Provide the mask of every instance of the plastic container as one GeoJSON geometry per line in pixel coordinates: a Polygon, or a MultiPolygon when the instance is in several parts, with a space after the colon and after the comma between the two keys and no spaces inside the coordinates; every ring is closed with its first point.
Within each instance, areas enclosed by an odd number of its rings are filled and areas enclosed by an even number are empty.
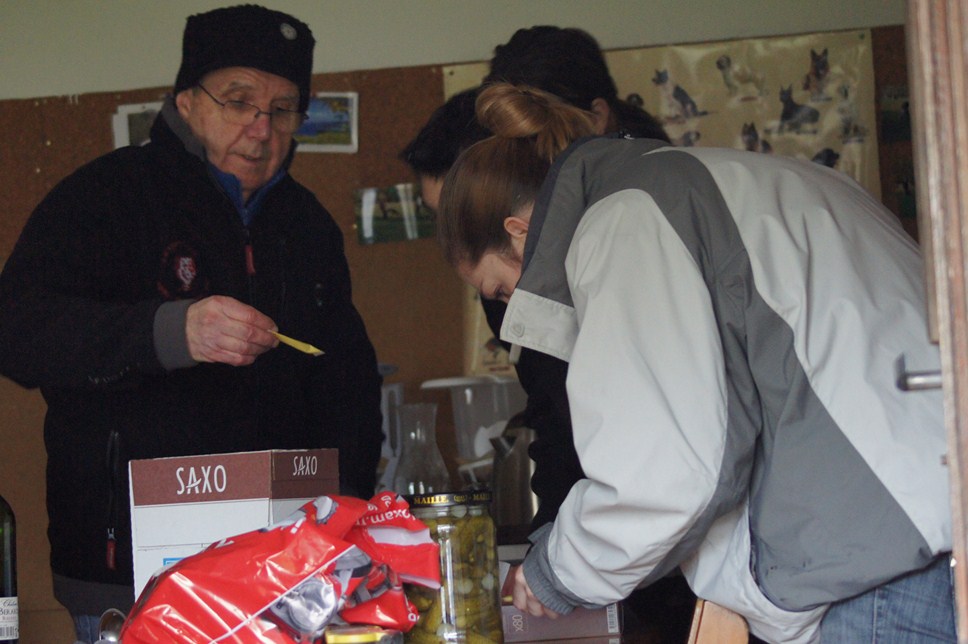
{"type": "Polygon", "coordinates": [[[407,586],[407,595],[420,612],[420,618],[412,630],[406,634],[405,641],[416,644],[450,642],[482,644],[504,642],[499,595],[499,572],[495,526],[489,512],[491,493],[485,490],[409,497],[411,513],[425,523],[440,547],[441,587],[437,590],[414,586],[407,586]]]}
{"type": "MultiPolygon", "coordinates": [[[[475,438],[479,431],[485,431],[497,422],[506,421],[525,408],[527,398],[520,384],[515,378],[491,376],[472,376],[439,379],[426,381],[421,384],[421,390],[436,389],[449,389],[451,397],[458,457],[465,462],[479,460],[490,452],[478,453],[475,449],[475,438]]],[[[489,448],[489,443],[484,440],[485,447],[489,448]]]]}

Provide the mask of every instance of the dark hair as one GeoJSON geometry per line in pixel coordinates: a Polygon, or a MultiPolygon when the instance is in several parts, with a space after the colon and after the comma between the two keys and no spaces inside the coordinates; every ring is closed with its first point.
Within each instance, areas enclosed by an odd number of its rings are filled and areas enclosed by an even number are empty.
{"type": "Polygon", "coordinates": [[[505,218],[533,203],[555,157],[576,139],[593,133],[593,122],[591,114],[565,102],[555,95],[535,88],[497,83],[482,89],[477,101],[477,119],[494,134],[464,151],[447,174],[444,182],[437,221],[438,240],[446,260],[454,266],[466,262],[475,266],[487,251],[507,252],[511,244],[503,226],[505,218]]]}
{"type": "Polygon", "coordinates": [[[610,74],[603,54],[597,41],[589,33],[577,28],[562,28],[554,26],[535,26],[527,29],[519,29],[506,44],[496,47],[485,83],[502,82],[527,85],[543,89],[584,110],[591,110],[593,101],[597,98],[605,99],[615,119],[613,130],[624,132],[636,137],[649,138],[670,142],[668,135],[657,119],[642,109],[618,98],[616,84],[610,74]]]}
{"type": "Polygon", "coordinates": [[[462,150],[489,136],[489,132],[479,124],[475,116],[475,104],[478,88],[474,88],[454,95],[445,103],[434,111],[430,118],[413,140],[402,150],[399,156],[417,174],[432,177],[441,177],[446,174],[462,150]]]}

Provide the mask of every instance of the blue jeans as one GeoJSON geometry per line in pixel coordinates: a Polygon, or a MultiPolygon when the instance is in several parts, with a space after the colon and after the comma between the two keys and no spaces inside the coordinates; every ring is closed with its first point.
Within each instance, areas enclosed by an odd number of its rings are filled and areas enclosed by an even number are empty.
{"type": "Polygon", "coordinates": [[[100,623],[100,616],[92,615],[71,615],[74,622],[77,641],[75,644],[79,643],[84,644],[92,644],[97,641],[100,637],[99,627],[100,623]]]}
{"type": "Polygon", "coordinates": [[[954,590],[949,556],[945,555],[926,568],[882,585],[856,597],[832,605],[821,623],[821,639],[824,644],[863,643],[902,644],[957,643],[955,619],[954,590]]]}

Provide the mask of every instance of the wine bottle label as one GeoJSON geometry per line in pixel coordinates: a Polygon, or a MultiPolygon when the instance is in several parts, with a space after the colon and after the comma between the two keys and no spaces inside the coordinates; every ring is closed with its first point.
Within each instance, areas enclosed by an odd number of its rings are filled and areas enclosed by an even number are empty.
{"type": "Polygon", "coordinates": [[[18,597],[0,597],[0,641],[19,639],[18,601],[18,597]]]}

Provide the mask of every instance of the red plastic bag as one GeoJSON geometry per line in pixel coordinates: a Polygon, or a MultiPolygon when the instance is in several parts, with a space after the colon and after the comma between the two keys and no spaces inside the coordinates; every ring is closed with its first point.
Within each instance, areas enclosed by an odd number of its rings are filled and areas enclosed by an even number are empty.
{"type": "Polygon", "coordinates": [[[149,582],[120,633],[124,644],[230,642],[234,644],[311,642],[320,639],[329,623],[372,624],[409,632],[418,614],[402,592],[401,579],[439,588],[439,562],[437,548],[425,526],[411,515],[404,500],[391,493],[377,495],[369,502],[350,497],[318,497],[279,524],[225,539],[162,570],[149,582]]]}
{"type": "Polygon", "coordinates": [[[358,546],[376,560],[386,563],[406,582],[436,588],[440,587],[440,571],[439,546],[431,536],[428,527],[410,513],[409,506],[403,498],[390,491],[376,495],[370,502],[372,509],[357,520],[344,537],[346,541],[358,546]]]}

